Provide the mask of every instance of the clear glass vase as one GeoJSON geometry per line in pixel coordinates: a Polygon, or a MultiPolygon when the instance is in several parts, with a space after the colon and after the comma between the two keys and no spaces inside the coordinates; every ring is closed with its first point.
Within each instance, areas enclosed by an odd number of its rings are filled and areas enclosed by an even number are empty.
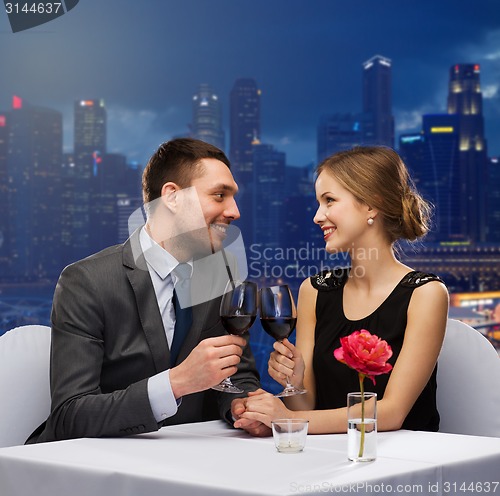
{"type": "Polygon", "coordinates": [[[377,451],[377,394],[372,392],[354,392],[348,394],[347,399],[348,433],[348,459],[352,461],[361,462],[372,461],[376,459],[377,451]]]}

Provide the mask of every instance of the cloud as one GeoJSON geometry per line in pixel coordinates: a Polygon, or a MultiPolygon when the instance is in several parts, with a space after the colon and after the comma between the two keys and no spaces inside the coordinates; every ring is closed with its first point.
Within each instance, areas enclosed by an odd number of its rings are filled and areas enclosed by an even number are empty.
{"type": "Polygon", "coordinates": [[[496,51],[498,52],[491,53],[484,56],[485,59],[488,60],[496,60],[500,59],[500,51],[496,51]]]}
{"type": "Polygon", "coordinates": [[[500,45],[500,29],[496,29],[486,33],[480,41],[472,44],[467,44],[464,48],[464,53],[471,63],[479,63],[481,66],[481,81],[483,89],[487,86],[497,83],[500,76],[500,51],[498,48],[500,45]]]}
{"type": "MultiPolygon", "coordinates": [[[[482,58],[488,61],[493,61],[500,60],[500,51],[497,46],[500,46],[500,30],[497,29],[492,31],[488,32],[485,38],[484,47],[478,47],[478,55],[482,55],[481,59],[482,58]]],[[[474,46],[471,50],[474,51],[474,46]]]]}
{"type": "Polygon", "coordinates": [[[482,94],[484,99],[489,99],[496,98],[498,95],[499,85],[497,84],[488,84],[490,85],[483,86],[482,89],[482,94]]]}
{"type": "Polygon", "coordinates": [[[394,109],[394,116],[396,127],[396,132],[400,133],[419,132],[422,128],[422,116],[426,114],[438,113],[435,106],[430,104],[426,104],[410,110],[400,109],[394,109]]]}
{"type": "Polygon", "coordinates": [[[108,120],[108,151],[126,154],[128,160],[145,164],[149,158],[161,143],[170,139],[175,136],[186,134],[188,128],[178,124],[185,120],[179,117],[181,113],[179,108],[174,106],[167,108],[161,112],[145,109],[136,110],[119,106],[111,106],[107,108],[108,120]]]}
{"type": "Polygon", "coordinates": [[[396,132],[402,133],[416,130],[420,127],[421,129],[422,119],[422,112],[419,110],[413,110],[409,111],[395,111],[396,132]]]}

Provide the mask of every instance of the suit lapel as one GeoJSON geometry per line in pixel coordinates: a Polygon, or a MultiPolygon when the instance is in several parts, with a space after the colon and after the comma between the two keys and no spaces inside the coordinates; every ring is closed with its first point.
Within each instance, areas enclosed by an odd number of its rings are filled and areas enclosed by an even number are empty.
{"type": "Polygon", "coordinates": [[[134,292],[138,311],[143,330],[150,349],[157,372],[160,372],[169,368],[170,364],[170,352],[168,347],[163,325],[154,289],[139,241],[139,230],[137,230],[124,245],[123,254],[123,264],[126,268],[128,278],[134,292]]]}

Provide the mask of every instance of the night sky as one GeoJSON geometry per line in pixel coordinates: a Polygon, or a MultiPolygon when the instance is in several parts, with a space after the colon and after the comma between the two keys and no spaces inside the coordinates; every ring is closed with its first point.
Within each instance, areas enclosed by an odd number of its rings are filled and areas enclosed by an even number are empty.
{"type": "Polygon", "coordinates": [[[65,151],[71,151],[73,143],[73,103],[75,99],[104,98],[108,112],[108,150],[126,154],[130,160],[145,163],[158,144],[175,135],[186,134],[191,117],[191,99],[199,83],[209,83],[222,100],[227,146],[229,142],[229,92],[237,77],[254,77],[262,91],[262,140],[287,153],[288,164],[303,165],[316,160],[316,129],[319,118],[324,113],[361,111],[362,62],[379,53],[393,61],[393,106],[397,134],[419,130],[423,113],[445,113],[449,67],[456,63],[480,63],[485,125],[490,155],[500,155],[500,4],[497,0],[252,0],[81,0],[75,8],[58,19],[37,28],[13,34],[5,13],[0,11],[0,109],[9,110],[14,93],[33,104],[53,108],[64,113],[65,151]]]}

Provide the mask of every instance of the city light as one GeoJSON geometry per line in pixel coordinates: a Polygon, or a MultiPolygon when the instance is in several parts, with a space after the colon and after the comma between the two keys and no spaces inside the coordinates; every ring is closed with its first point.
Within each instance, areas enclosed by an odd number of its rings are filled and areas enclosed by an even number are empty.
{"type": "Polygon", "coordinates": [[[22,107],[23,103],[21,98],[17,96],[13,96],[12,105],[12,107],[14,110],[23,108],[22,107]]]}
{"type": "Polygon", "coordinates": [[[450,126],[451,127],[431,127],[431,133],[452,133],[454,132],[454,128],[450,126]]]}
{"type": "Polygon", "coordinates": [[[420,142],[424,140],[423,136],[419,134],[420,135],[402,136],[400,137],[401,142],[407,144],[418,142],[420,142]]]}

